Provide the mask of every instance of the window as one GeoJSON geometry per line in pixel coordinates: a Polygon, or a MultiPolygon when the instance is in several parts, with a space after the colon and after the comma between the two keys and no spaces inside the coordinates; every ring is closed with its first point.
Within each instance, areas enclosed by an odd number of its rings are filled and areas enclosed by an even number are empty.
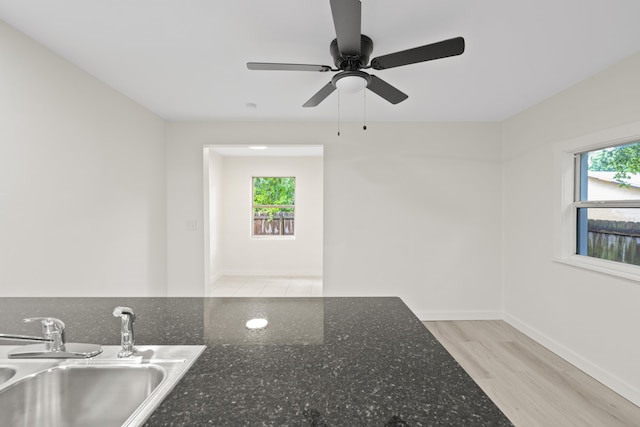
{"type": "Polygon", "coordinates": [[[270,237],[295,236],[295,177],[252,177],[252,190],[252,236],[257,237],[265,236],[270,237]]]}
{"type": "Polygon", "coordinates": [[[640,121],[555,144],[554,149],[554,182],[558,191],[555,201],[554,234],[554,257],[556,261],[634,280],[640,281],[640,121]]]}
{"type": "Polygon", "coordinates": [[[635,143],[607,147],[575,154],[576,185],[573,205],[575,209],[576,221],[576,254],[612,261],[636,265],[640,264],[640,141],[635,143]]]}

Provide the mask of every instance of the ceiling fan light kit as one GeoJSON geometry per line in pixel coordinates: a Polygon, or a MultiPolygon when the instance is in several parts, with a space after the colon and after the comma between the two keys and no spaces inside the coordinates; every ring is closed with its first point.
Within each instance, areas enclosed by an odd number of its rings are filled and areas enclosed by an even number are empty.
{"type": "Polygon", "coordinates": [[[367,88],[392,104],[396,104],[408,98],[406,94],[378,77],[360,70],[367,69],[381,70],[459,55],[464,52],[465,42],[462,36],[373,58],[369,64],[369,58],[373,50],[373,41],[365,35],[361,34],[361,0],[330,0],[330,4],[337,37],[330,44],[330,53],[334,60],[335,68],[325,65],[248,62],[247,67],[251,70],[338,72],[332,79],[306,102],[302,107],[315,107],[337,89],[346,93],[355,93],[367,88]]]}
{"type": "Polygon", "coordinates": [[[332,79],[332,85],[343,93],[358,93],[368,86],[371,81],[371,77],[369,74],[359,71],[345,71],[335,75],[332,79]]]}

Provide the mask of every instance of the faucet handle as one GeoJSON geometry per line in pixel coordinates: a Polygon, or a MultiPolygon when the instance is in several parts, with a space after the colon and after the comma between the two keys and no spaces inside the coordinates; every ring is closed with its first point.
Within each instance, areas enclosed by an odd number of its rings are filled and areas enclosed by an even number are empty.
{"type": "Polygon", "coordinates": [[[24,322],[28,323],[36,321],[41,321],[44,338],[52,341],[51,346],[51,351],[59,351],[63,350],[65,341],[64,339],[65,325],[63,321],[59,319],[51,317],[33,317],[23,319],[24,322]]]}
{"type": "Polygon", "coordinates": [[[37,321],[41,321],[43,328],[43,332],[46,334],[50,334],[56,331],[61,332],[65,330],[65,325],[63,321],[59,319],[51,317],[34,317],[30,318],[26,318],[22,320],[27,323],[37,321]]]}

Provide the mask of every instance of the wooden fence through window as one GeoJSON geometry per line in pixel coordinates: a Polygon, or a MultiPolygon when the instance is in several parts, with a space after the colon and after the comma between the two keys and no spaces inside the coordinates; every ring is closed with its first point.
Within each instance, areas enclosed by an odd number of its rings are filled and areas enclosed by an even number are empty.
{"type": "Polygon", "coordinates": [[[254,216],[253,227],[253,236],[293,236],[295,231],[295,226],[294,217],[286,216],[275,216],[272,218],[268,216],[254,216]]]}
{"type": "Polygon", "coordinates": [[[587,255],[593,257],[613,261],[621,262],[629,264],[640,265],[640,222],[596,220],[588,220],[587,255]]]}

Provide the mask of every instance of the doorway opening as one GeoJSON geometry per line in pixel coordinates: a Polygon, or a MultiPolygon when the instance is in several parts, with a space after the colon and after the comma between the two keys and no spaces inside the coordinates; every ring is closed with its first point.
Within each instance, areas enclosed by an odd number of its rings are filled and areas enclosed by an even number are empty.
{"type": "Polygon", "coordinates": [[[217,297],[281,297],[322,296],[323,244],[323,146],[315,145],[296,146],[286,145],[253,146],[249,145],[211,145],[204,147],[204,167],[205,295],[217,297]],[[279,214],[280,210],[295,210],[295,233],[255,233],[256,227],[274,231],[283,224],[294,225],[290,214],[279,214]],[[270,177],[263,182],[273,186],[260,189],[260,209],[256,210],[255,177],[270,177]],[[295,178],[295,198],[283,188],[278,187],[279,183],[291,183],[290,179],[279,178],[295,178]]]}

